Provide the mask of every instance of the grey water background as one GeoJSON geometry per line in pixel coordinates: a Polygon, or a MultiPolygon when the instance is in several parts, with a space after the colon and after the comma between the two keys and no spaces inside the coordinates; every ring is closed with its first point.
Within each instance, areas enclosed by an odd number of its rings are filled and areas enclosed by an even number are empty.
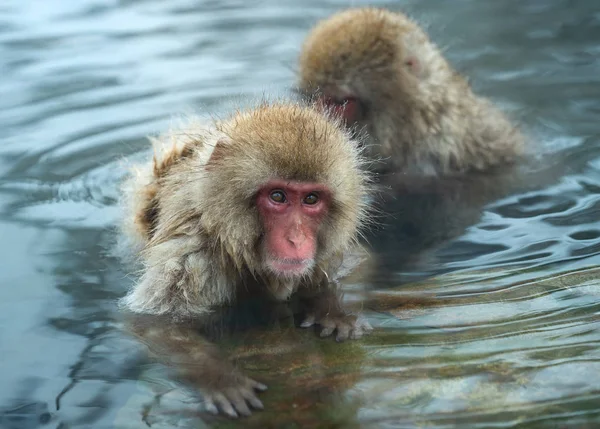
{"type": "MultiPolygon", "coordinates": [[[[285,94],[294,80],[294,64],[304,35],[317,19],[359,2],[321,1],[4,0],[0,5],[0,252],[0,381],[0,425],[7,428],[147,427],[140,417],[142,405],[130,398],[145,395],[138,376],[143,370],[114,317],[115,303],[132,281],[110,255],[111,227],[116,221],[117,185],[123,174],[123,158],[147,155],[146,135],[164,130],[177,113],[223,111],[242,100],[285,94]]],[[[446,306],[394,317],[388,314],[370,315],[373,324],[400,339],[396,342],[369,343],[368,349],[390,373],[412,371],[420,375],[370,390],[376,380],[365,380],[360,387],[369,399],[356,419],[387,427],[411,427],[419,419],[429,419],[425,427],[477,426],[594,427],[600,423],[600,281],[586,271],[600,263],[600,6],[594,0],[506,0],[414,1],[372,3],[409,12],[423,24],[459,70],[470,76],[475,88],[518,116],[540,144],[540,160],[551,154],[564,165],[564,173],[541,189],[509,196],[487,206],[479,219],[443,251],[448,255],[437,262],[451,275],[425,286],[409,286],[409,291],[450,297],[446,306]],[[511,376],[491,378],[477,367],[494,364],[511,376]],[[558,286],[526,288],[540,278],[556,278],[558,286]],[[584,273],[584,281],[560,282],[574,270],[584,273]],[[451,372],[462,361],[470,370],[451,372]]]]}

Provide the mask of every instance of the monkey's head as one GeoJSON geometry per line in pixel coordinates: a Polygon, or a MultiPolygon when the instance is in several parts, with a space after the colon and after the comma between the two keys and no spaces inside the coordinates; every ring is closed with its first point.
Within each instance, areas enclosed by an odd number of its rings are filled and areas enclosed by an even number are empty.
{"type": "Polygon", "coordinates": [[[272,278],[300,279],[344,250],[355,240],[359,229],[365,221],[365,200],[368,180],[362,168],[363,159],[357,144],[349,136],[340,121],[329,118],[312,108],[289,104],[264,105],[239,114],[217,125],[222,137],[218,140],[205,167],[202,201],[202,227],[210,237],[215,239],[214,245],[239,271],[247,268],[255,274],[272,278]]]}
{"type": "Polygon", "coordinates": [[[346,10],[318,23],[305,39],[299,61],[299,91],[309,97],[315,97],[324,105],[344,118],[347,123],[365,127],[369,134],[384,144],[388,139],[385,133],[397,136],[396,131],[409,123],[415,109],[429,109],[435,102],[437,88],[443,82],[448,71],[447,63],[419,26],[402,14],[374,8],[360,8],[346,10]]]}

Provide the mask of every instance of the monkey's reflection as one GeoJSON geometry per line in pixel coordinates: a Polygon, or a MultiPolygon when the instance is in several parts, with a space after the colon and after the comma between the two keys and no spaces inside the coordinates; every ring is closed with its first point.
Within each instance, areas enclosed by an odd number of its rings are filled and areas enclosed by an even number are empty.
{"type": "Polygon", "coordinates": [[[435,251],[463,234],[468,227],[477,224],[486,205],[513,194],[536,189],[560,176],[562,168],[559,164],[545,167],[533,166],[515,166],[486,173],[441,178],[395,174],[382,176],[379,186],[380,193],[375,203],[379,216],[376,226],[366,236],[371,257],[367,282],[378,287],[410,281],[443,272],[443,268],[436,259],[435,251]]]}
{"type": "MultiPolygon", "coordinates": [[[[254,294],[243,298],[230,306],[216,308],[213,312],[192,320],[176,323],[164,317],[127,314],[126,328],[146,345],[155,359],[170,368],[180,382],[198,393],[208,391],[215,385],[222,386],[226,377],[240,377],[242,373],[259,382],[268,385],[268,391],[256,394],[264,404],[265,411],[254,411],[251,417],[243,420],[243,427],[273,427],[273,422],[288,423],[293,422],[309,428],[329,412],[332,424],[340,420],[339,427],[346,427],[354,421],[356,408],[341,397],[342,393],[358,379],[364,356],[363,347],[353,340],[338,344],[331,338],[320,338],[313,329],[298,329],[304,310],[302,300],[294,298],[288,302],[275,302],[268,297],[254,294]]],[[[200,407],[197,417],[205,421],[218,418],[202,412],[200,407]]]]}

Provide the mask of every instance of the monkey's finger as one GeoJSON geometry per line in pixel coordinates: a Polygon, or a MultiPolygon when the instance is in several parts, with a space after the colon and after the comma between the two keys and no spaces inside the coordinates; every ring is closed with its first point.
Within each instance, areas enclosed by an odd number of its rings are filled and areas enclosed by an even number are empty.
{"type": "Polygon", "coordinates": [[[369,333],[374,329],[369,322],[365,319],[361,319],[359,322],[360,326],[364,332],[369,333]]]}
{"type": "Polygon", "coordinates": [[[251,406],[256,409],[260,409],[260,410],[264,409],[264,405],[251,389],[242,389],[240,392],[242,395],[251,406]]]}
{"type": "Polygon", "coordinates": [[[364,332],[361,326],[355,326],[353,330],[351,331],[350,336],[351,339],[358,339],[362,337],[364,332]]]}
{"type": "Polygon", "coordinates": [[[247,378],[247,385],[251,388],[255,389],[262,392],[262,391],[266,391],[268,388],[265,384],[261,383],[249,378],[247,378]]]}
{"type": "Polygon", "coordinates": [[[213,395],[214,400],[219,406],[224,413],[230,417],[234,418],[238,418],[238,414],[237,413],[230,402],[228,398],[226,398],[223,394],[219,393],[217,393],[213,395]]]}
{"type": "Polygon", "coordinates": [[[205,399],[205,410],[209,413],[215,415],[219,414],[218,408],[214,401],[208,396],[206,396],[205,399]]]}
{"type": "Polygon", "coordinates": [[[320,335],[321,337],[325,337],[330,335],[334,332],[336,328],[336,324],[332,319],[328,318],[325,318],[319,322],[322,328],[323,328],[320,335]]]}
{"type": "Polygon", "coordinates": [[[231,388],[226,391],[227,396],[230,400],[236,410],[240,414],[244,416],[250,416],[251,412],[246,403],[246,401],[239,390],[234,388],[231,388]]]}
{"type": "Polygon", "coordinates": [[[305,319],[300,325],[300,327],[305,328],[309,327],[314,325],[315,321],[315,317],[313,314],[309,314],[305,319]]]}
{"type": "Polygon", "coordinates": [[[336,327],[324,327],[321,332],[320,335],[320,337],[325,337],[329,336],[334,332],[335,328],[336,327]]]}
{"type": "Polygon", "coordinates": [[[345,324],[339,324],[337,328],[337,332],[336,341],[340,342],[348,339],[349,337],[350,332],[351,328],[349,325],[345,324]]]}

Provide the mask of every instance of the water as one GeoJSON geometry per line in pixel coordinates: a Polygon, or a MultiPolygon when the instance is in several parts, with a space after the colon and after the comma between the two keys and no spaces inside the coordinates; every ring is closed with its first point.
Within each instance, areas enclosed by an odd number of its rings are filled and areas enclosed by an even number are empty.
{"type": "MultiPolygon", "coordinates": [[[[374,294],[366,311],[377,332],[364,341],[339,345],[281,323],[223,339],[224,346],[246,370],[272,387],[263,398],[267,409],[239,427],[313,427],[326,420],[333,427],[463,427],[592,428],[600,424],[600,250],[600,124],[600,10],[593,0],[464,0],[379,3],[408,11],[423,22],[457,67],[471,76],[475,89],[493,98],[523,121],[539,144],[540,164],[559,173],[539,186],[502,197],[477,210],[458,203],[450,244],[441,245],[422,265],[373,277],[374,294]],[[420,271],[424,265],[438,277],[420,271]]],[[[166,129],[173,115],[200,110],[221,112],[241,101],[285,93],[293,80],[295,59],[303,36],[317,18],[326,16],[349,2],[132,0],[28,1],[4,0],[0,6],[0,226],[1,246],[0,339],[0,424],[7,428],[93,428],[200,427],[201,420],[219,427],[230,423],[201,415],[179,387],[174,384],[162,366],[146,359],[137,342],[122,334],[114,303],[132,281],[110,255],[111,227],[116,219],[117,184],[122,176],[123,157],[137,157],[147,150],[145,136],[166,129]]],[[[407,252],[394,240],[385,243],[389,259],[407,252]]]]}

